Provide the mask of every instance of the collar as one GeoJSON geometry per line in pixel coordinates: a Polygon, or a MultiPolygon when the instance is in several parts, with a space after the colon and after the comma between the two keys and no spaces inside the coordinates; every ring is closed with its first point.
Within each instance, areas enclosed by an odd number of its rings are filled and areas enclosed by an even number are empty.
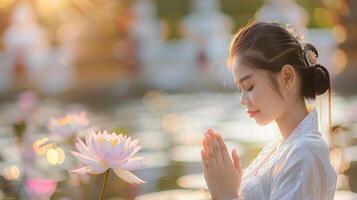
{"type": "Polygon", "coordinates": [[[292,132],[283,142],[284,143],[293,140],[306,134],[308,134],[314,132],[318,133],[318,116],[316,108],[313,108],[305,117],[296,127],[292,132]]]}

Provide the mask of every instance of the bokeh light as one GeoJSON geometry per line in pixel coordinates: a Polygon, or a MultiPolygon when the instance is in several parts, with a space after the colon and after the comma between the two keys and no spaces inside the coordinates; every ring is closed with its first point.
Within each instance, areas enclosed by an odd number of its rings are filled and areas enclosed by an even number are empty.
{"type": "Polygon", "coordinates": [[[315,8],[314,13],[314,19],[317,24],[321,27],[328,27],[336,23],[336,18],[335,13],[331,12],[329,9],[321,7],[317,7],[319,8],[315,8]]]}
{"type": "Polygon", "coordinates": [[[48,163],[50,163],[52,165],[58,165],[62,164],[65,160],[65,153],[63,149],[59,147],[55,148],[52,148],[48,150],[46,156],[48,163]]]}
{"type": "Polygon", "coordinates": [[[4,177],[8,180],[15,180],[19,179],[20,175],[21,175],[20,172],[19,168],[17,166],[13,165],[14,166],[6,167],[4,170],[4,177]]]}
{"type": "Polygon", "coordinates": [[[43,155],[45,155],[49,149],[51,149],[53,146],[53,144],[47,142],[49,142],[49,139],[46,137],[44,137],[40,139],[35,141],[33,144],[33,149],[36,154],[40,156],[43,155]],[[44,143],[47,143],[47,144],[44,143]]]}
{"type": "Polygon", "coordinates": [[[183,124],[182,118],[179,115],[172,113],[168,114],[166,114],[161,120],[161,126],[162,130],[163,130],[168,133],[173,133],[180,130],[183,124]]]}
{"type": "Polygon", "coordinates": [[[143,97],[143,101],[149,108],[151,112],[155,113],[159,113],[163,112],[167,110],[169,105],[163,94],[162,94],[158,91],[149,91],[145,93],[143,97]]]}
{"type": "Polygon", "coordinates": [[[340,49],[336,49],[333,53],[332,57],[331,58],[332,65],[334,68],[336,74],[338,74],[342,72],[346,67],[348,62],[348,58],[346,54],[343,50],[340,49]]]}
{"type": "Polygon", "coordinates": [[[57,152],[55,149],[49,149],[47,153],[46,154],[47,161],[52,165],[56,165],[57,164],[59,160],[57,152]]]}

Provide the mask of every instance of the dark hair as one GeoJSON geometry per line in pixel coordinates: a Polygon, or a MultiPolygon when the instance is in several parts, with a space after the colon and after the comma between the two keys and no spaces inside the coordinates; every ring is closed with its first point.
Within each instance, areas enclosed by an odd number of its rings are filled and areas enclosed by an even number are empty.
{"type": "MultiPolygon", "coordinates": [[[[243,63],[251,67],[261,69],[275,73],[279,72],[285,64],[289,64],[294,67],[300,76],[301,86],[301,95],[307,99],[315,99],[316,95],[320,95],[326,92],[331,87],[329,72],[325,67],[317,63],[310,65],[305,55],[307,51],[313,51],[317,58],[318,54],[317,50],[312,44],[302,42],[298,35],[294,35],[290,30],[277,23],[261,22],[256,22],[253,20],[239,30],[234,36],[231,42],[229,53],[228,62],[231,63],[234,58],[238,56],[243,63]]],[[[273,79],[273,83],[276,84],[273,79]]]]}

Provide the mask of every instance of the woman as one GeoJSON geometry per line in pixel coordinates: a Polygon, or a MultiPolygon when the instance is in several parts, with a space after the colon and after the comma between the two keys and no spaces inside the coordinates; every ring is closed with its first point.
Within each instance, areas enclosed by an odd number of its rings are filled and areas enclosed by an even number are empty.
{"type": "Polygon", "coordinates": [[[330,163],[328,146],[318,131],[317,109],[308,109],[305,100],[311,100],[329,90],[330,98],[330,79],[328,71],[321,65],[317,63],[318,52],[313,45],[302,41],[295,32],[289,30],[276,23],[257,22],[250,22],[237,33],[232,40],[229,55],[229,61],[236,85],[241,91],[241,105],[245,107],[250,117],[254,118],[257,124],[262,125],[275,121],[280,129],[281,139],[265,146],[258,156],[243,173],[242,167],[237,152],[233,150],[230,157],[225,144],[219,134],[210,129],[206,132],[201,154],[204,165],[204,174],[212,199],[223,200],[243,199],[254,200],[322,200],[333,199],[334,195],[337,176],[330,163]]]}

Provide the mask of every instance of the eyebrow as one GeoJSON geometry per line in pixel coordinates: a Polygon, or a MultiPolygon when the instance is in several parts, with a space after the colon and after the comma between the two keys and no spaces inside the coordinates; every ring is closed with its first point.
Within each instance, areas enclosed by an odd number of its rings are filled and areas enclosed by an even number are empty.
{"type": "Polygon", "coordinates": [[[237,84],[247,80],[253,76],[253,74],[249,74],[251,75],[247,75],[243,77],[238,81],[235,81],[235,84],[237,84]]]}

